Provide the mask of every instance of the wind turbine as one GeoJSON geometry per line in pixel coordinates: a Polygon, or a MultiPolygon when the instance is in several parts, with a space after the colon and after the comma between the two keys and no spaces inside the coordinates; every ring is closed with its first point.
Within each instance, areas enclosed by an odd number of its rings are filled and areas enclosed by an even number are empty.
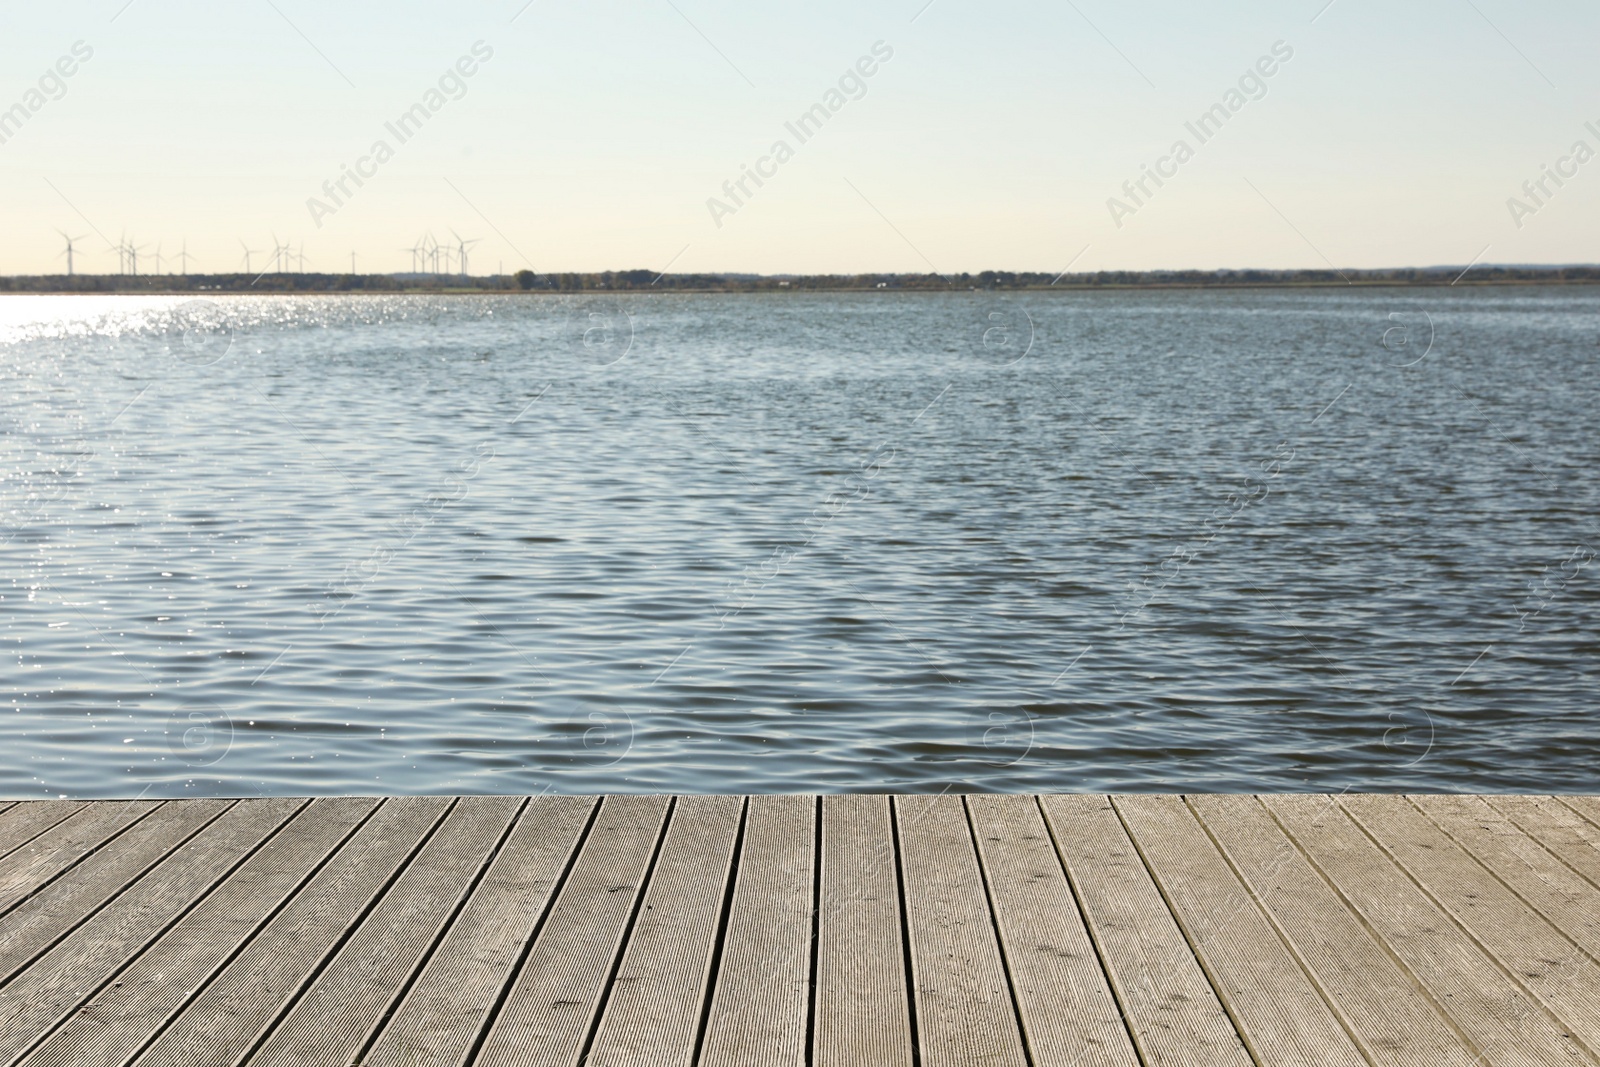
{"type": "Polygon", "coordinates": [[[186,236],[183,241],[182,248],[178,256],[180,263],[180,270],[183,276],[187,277],[188,273],[188,262],[191,258],[186,250],[186,236]]]}
{"type": "Polygon", "coordinates": [[[452,228],[451,233],[456,238],[458,248],[460,272],[464,278],[468,273],[468,253],[470,248],[482,239],[463,239],[452,228]]]}
{"type": "Polygon", "coordinates": [[[244,251],[243,262],[245,269],[245,273],[252,273],[251,262],[251,255],[259,253],[260,250],[253,250],[249,248],[241,238],[239,242],[244,251]]]}
{"type": "Polygon", "coordinates": [[[289,250],[289,246],[282,244],[276,236],[275,231],[271,231],[274,247],[272,251],[272,262],[277,273],[286,273],[285,263],[285,253],[289,250]]]}
{"type": "Polygon", "coordinates": [[[355,276],[357,272],[356,265],[356,260],[357,256],[355,251],[351,251],[351,275],[355,276]]]}
{"type": "Polygon", "coordinates": [[[162,268],[163,261],[162,252],[163,242],[159,241],[155,252],[156,262],[156,272],[158,275],[163,273],[162,268]]]}
{"type": "Polygon", "coordinates": [[[299,246],[298,259],[298,265],[299,273],[304,274],[305,272],[306,257],[304,251],[303,240],[299,246]]]}
{"type": "Polygon", "coordinates": [[[128,242],[127,247],[127,252],[131,269],[132,276],[138,277],[138,257],[140,252],[147,250],[147,246],[135,246],[132,242],[128,242]]]}
{"type": "Polygon", "coordinates": [[[74,273],[74,242],[84,239],[82,236],[74,238],[63,231],[56,230],[65,240],[65,251],[63,254],[67,260],[68,274],[71,277],[74,273]]]}

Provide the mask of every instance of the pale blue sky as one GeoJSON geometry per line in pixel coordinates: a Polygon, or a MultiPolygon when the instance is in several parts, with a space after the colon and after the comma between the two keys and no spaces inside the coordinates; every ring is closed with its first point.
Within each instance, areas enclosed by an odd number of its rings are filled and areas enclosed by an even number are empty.
{"type": "Polygon", "coordinates": [[[41,4],[0,5],[0,111],[25,100],[41,75],[82,39],[95,54],[0,147],[0,273],[60,270],[58,228],[89,235],[79,270],[113,271],[117,261],[90,229],[173,251],[186,236],[196,271],[235,269],[242,239],[263,250],[277,237],[304,246],[310,268],[347,269],[354,249],[362,270],[404,269],[407,247],[425,230],[479,237],[473,271],[647,269],[791,272],[1035,269],[1108,269],[1407,265],[1600,261],[1600,158],[1587,163],[1515,226],[1506,201],[1581,139],[1600,151],[1600,73],[1600,5],[1477,0],[1232,2],[1215,4],[934,0],[794,5],[717,0],[535,1],[468,3],[144,0],[41,4]],[[480,39],[494,54],[407,144],[384,130],[480,39]],[[804,145],[784,130],[880,40],[894,56],[804,145]],[[1281,39],[1294,53],[1205,145],[1184,130],[1281,39]],[[305,202],[383,137],[395,154],[319,229],[305,202]],[[795,154],[719,228],[706,202],[783,137],[795,154]],[[1118,228],[1106,203],[1182,137],[1197,151],[1118,228]]]}

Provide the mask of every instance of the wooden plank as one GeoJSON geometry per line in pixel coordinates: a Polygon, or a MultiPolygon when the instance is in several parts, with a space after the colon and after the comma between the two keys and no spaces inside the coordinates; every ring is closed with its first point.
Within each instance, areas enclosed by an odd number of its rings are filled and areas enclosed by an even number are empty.
{"type": "Polygon", "coordinates": [[[7,855],[84,807],[84,801],[61,800],[30,801],[19,802],[0,813],[0,859],[7,855]]]}
{"type": "Polygon", "coordinates": [[[301,800],[255,800],[239,802],[182,846],[170,853],[108,908],[102,910],[5,985],[0,1005],[0,1063],[11,1063],[114,977],[115,973],[167,929],[194,902],[238,865],[247,853],[278,828],[305,802],[301,800]]]}
{"type": "Polygon", "coordinates": [[[1478,796],[1417,796],[1412,800],[1438,825],[1537,912],[1591,956],[1600,959],[1600,891],[1478,796]]]}
{"type": "Polygon", "coordinates": [[[1049,826],[1136,1043],[1147,1065],[1226,1066],[1248,1067],[1253,1062],[1106,796],[1068,796],[1041,798],[1049,826]]]}
{"type": "Polygon", "coordinates": [[[578,1063],[660,839],[670,805],[669,798],[650,796],[607,796],[575,864],[473,1063],[487,1067],[535,1064],[545,1067],[578,1063]]]}
{"type": "Polygon", "coordinates": [[[1364,1059],[1341,1022],[1212,843],[1181,797],[1170,795],[1116,797],[1114,803],[1156,883],[1251,1052],[1259,1062],[1346,1067],[1364,1059]]]}
{"type": "MultiPolygon", "coordinates": [[[[1342,1014],[1370,1062],[1386,1067],[1479,1067],[1483,1063],[1418,982],[1401,967],[1336,894],[1255,797],[1233,795],[1192,795],[1187,800],[1286,941],[1342,1014]]],[[[1331,796],[1318,801],[1332,805],[1331,796]]]]}
{"type": "Polygon", "coordinates": [[[941,1067],[980,1063],[997,1067],[1026,1064],[1022,1036],[964,804],[958,795],[898,797],[895,802],[915,1003],[917,1039],[922,1065],[941,1067]]]}
{"type": "Polygon", "coordinates": [[[255,1045],[265,1029],[316,973],[316,967],[355,925],[401,867],[441,821],[453,801],[443,797],[402,797],[385,800],[377,812],[204,989],[198,992],[175,1019],[133,1062],[148,1065],[204,1067],[233,1063],[255,1045]]]}
{"type": "Polygon", "coordinates": [[[522,804],[516,797],[475,796],[461,798],[442,825],[305,992],[250,1057],[251,1067],[294,1067],[315,1061],[353,1063],[409,977],[420,967],[477,874],[488,866],[522,804]]]}
{"type": "Polygon", "coordinates": [[[1566,864],[1591,883],[1600,886],[1600,829],[1557,798],[1530,796],[1495,796],[1487,798],[1487,803],[1548,849],[1566,864]]]}
{"type": "Polygon", "coordinates": [[[819,1067],[908,1067],[912,1063],[913,1039],[903,926],[890,799],[885,796],[837,795],[822,797],[820,881],[818,896],[814,1063],[819,1067]]]}
{"type": "MultiPolygon", "coordinates": [[[[1035,799],[1028,796],[974,795],[967,798],[981,862],[986,873],[1003,953],[1006,958],[1027,1044],[1033,1063],[1076,1064],[1080,1067],[1137,1067],[1138,1058],[1035,799]]],[[[858,979],[870,983],[870,974],[858,979]]]]}
{"type": "Polygon", "coordinates": [[[96,802],[71,815],[0,860],[0,916],[4,916],[34,893],[121,832],[161,806],[161,802],[96,802]]]}
{"type": "Polygon", "coordinates": [[[78,865],[70,877],[57,880],[6,915],[0,934],[0,985],[101,908],[166,855],[232,806],[235,801],[206,799],[166,805],[127,830],[112,846],[98,850],[78,865]]]}
{"type": "Polygon", "coordinates": [[[1346,811],[1430,896],[1528,991],[1565,1024],[1566,1036],[1581,1043],[1592,1057],[1600,1047],[1600,966],[1502,883],[1404,797],[1362,795],[1343,798],[1346,811]]]}
{"type": "Polygon", "coordinates": [[[1588,795],[1584,796],[1563,796],[1558,799],[1571,809],[1577,812],[1595,827],[1600,828],[1600,797],[1588,795]]]}
{"type": "Polygon", "coordinates": [[[1489,1060],[1508,1064],[1568,1064],[1589,1062],[1579,1046],[1526,996],[1523,991],[1362,832],[1339,805],[1317,796],[1275,796],[1262,799],[1286,830],[1353,910],[1438,1002],[1446,1005],[1460,1029],[1489,1060]]]}
{"type": "Polygon", "coordinates": [[[744,838],[700,1060],[701,1067],[792,1067],[806,1062],[811,978],[817,801],[812,797],[767,795],[749,798],[744,838]]]}
{"type": "Polygon", "coordinates": [[[124,1063],[176,1014],[192,991],[203,988],[220,967],[276,910],[378,805],[374,798],[330,798],[316,801],[294,815],[293,820],[235,870],[224,882],[145,951],[23,1061],[24,1067],[112,1067],[124,1063]]]}
{"type": "Polygon", "coordinates": [[[678,797],[644,904],[636,920],[586,1062],[591,1067],[688,1067],[692,1062],[742,814],[744,800],[736,796],[678,797]]]}
{"type": "Polygon", "coordinates": [[[523,946],[533,937],[583,835],[597,801],[589,797],[533,797],[487,874],[386,1026],[361,1061],[364,1067],[412,1067],[421,1063],[441,1067],[461,1063],[488,1019],[489,1013],[516,966],[523,946]]]}

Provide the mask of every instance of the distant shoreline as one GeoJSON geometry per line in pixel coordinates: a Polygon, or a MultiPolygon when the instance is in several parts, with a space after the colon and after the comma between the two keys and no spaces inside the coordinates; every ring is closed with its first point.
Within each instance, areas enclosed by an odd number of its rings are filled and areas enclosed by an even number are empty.
{"type": "Polygon", "coordinates": [[[547,274],[523,273],[480,277],[414,274],[334,274],[300,273],[193,275],[61,275],[0,277],[0,294],[98,294],[183,295],[269,293],[418,293],[434,295],[539,294],[583,292],[855,292],[1048,291],[1360,288],[1409,288],[1600,284],[1600,266],[1544,267],[1473,266],[1362,271],[1183,271],[1105,272],[1053,276],[1036,272],[987,272],[946,276],[923,274],[810,275],[660,274],[645,270],[547,274]]]}

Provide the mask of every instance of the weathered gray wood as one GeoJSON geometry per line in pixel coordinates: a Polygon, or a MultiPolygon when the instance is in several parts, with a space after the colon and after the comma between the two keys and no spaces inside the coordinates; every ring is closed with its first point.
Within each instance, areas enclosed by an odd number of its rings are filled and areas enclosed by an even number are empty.
{"type": "Polygon", "coordinates": [[[1035,799],[1030,796],[973,795],[967,802],[1027,1043],[1035,1063],[1076,1064],[1080,1067],[1137,1067],[1138,1058],[1035,799]]]}
{"type": "Polygon", "coordinates": [[[736,796],[678,797],[644,905],[638,915],[587,1060],[588,1067],[691,1067],[702,1013],[744,801],[736,796]]]}
{"type": "MultiPolygon", "coordinates": [[[[1328,884],[1254,796],[1192,795],[1187,800],[1301,961],[1342,1014],[1371,1062],[1386,1067],[1411,1067],[1425,1064],[1440,1067],[1481,1067],[1483,1062],[1412,975],[1399,965],[1328,884]]],[[[1319,802],[1332,805],[1332,797],[1319,797],[1319,802]]]]}
{"type": "Polygon", "coordinates": [[[1262,798],[1290,835],[1340,893],[1346,903],[1377,935],[1438,1003],[1446,1004],[1460,1029],[1491,1062],[1511,1064],[1574,1064],[1588,1060],[1579,1047],[1348,818],[1343,807],[1316,796],[1286,796],[1262,798]]]}
{"type": "Polygon", "coordinates": [[[1523,901],[1594,958],[1600,958],[1600,891],[1478,796],[1419,796],[1411,799],[1439,826],[1501,880],[1523,901]]]}
{"type": "Polygon", "coordinates": [[[843,795],[822,797],[822,850],[818,899],[814,1064],[819,1067],[908,1067],[913,1062],[909,991],[890,799],[886,796],[843,795]]]}
{"type": "Polygon", "coordinates": [[[814,918],[816,798],[793,796],[757,796],[750,798],[744,840],[701,1057],[701,1067],[795,1067],[806,1060],[814,918]]]}
{"type": "Polygon", "coordinates": [[[0,812],[0,859],[84,807],[84,802],[72,800],[21,801],[0,812]]]}
{"type": "Polygon", "coordinates": [[[1490,806],[1513,821],[1519,828],[1541,843],[1566,864],[1591,883],[1600,886],[1600,828],[1583,817],[1568,803],[1556,798],[1525,796],[1495,796],[1486,799],[1490,806]]]}
{"type": "Polygon", "coordinates": [[[554,1067],[577,1063],[624,938],[669,809],[669,798],[649,796],[608,796],[605,800],[573,868],[490,1030],[475,1064],[485,1067],[554,1067]]]}
{"type": "Polygon", "coordinates": [[[74,1012],[54,1034],[23,1061],[24,1067],[114,1067],[125,1062],[178,1012],[192,991],[203,988],[221,966],[310,875],[378,804],[370,798],[332,798],[314,801],[248,859],[217,888],[115,977],[116,981],[74,1012]]]}
{"type": "Polygon", "coordinates": [[[113,898],[169,852],[227,810],[235,802],[222,800],[198,800],[187,803],[166,805],[127,830],[117,846],[95,852],[80,863],[69,877],[58,879],[11,911],[0,925],[0,985],[113,898]]]}
{"type": "Polygon", "coordinates": [[[568,867],[597,801],[586,797],[541,797],[530,800],[505,846],[394,1015],[362,1060],[363,1067],[412,1067],[423,1064],[447,1067],[461,1063],[485,1024],[496,999],[549,906],[553,891],[568,867]]]}
{"type": "Polygon", "coordinates": [[[425,958],[477,872],[486,867],[521,805],[516,797],[465,797],[459,801],[438,830],[294,1005],[250,1058],[253,1067],[295,1067],[315,1061],[352,1063],[383,1016],[385,1008],[398,998],[405,982],[425,958]]]}
{"type": "Polygon", "coordinates": [[[1390,802],[1390,798],[1351,796],[1341,801],[1347,811],[1387,853],[1512,976],[1562,1022],[1563,1038],[1579,1041],[1593,1057],[1600,1049],[1600,968],[1582,950],[1495,878],[1411,803],[1390,802]]]}
{"type": "Polygon", "coordinates": [[[774,797],[442,798],[130,802],[0,801],[0,1067],[256,1067],[325,1063],[333,1067],[748,1067],[965,1067],[1147,1067],[1290,1064],[1296,1067],[1600,1067],[1600,801],[1589,797],[1349,796],[774,797]]]}
{"type": "Polygon", "coordinates": [[[300,800],[253,800],[240,802],[158,863],[113,904],[95,915],[6,984],[0,1006],[0,1063],[11,1063],[114,976],[119,969],[151,943],[195,901],[225,877],[257,845],[284,823],[304,802],[300,800]]]}
{"type": "Polygon", "coordinates": [[[437,797],[404,797],[385,800],[378,811],[204,989],[192,998],[175,1020],[136,1059],[137,1064],[170,1067],[214,1067],[235,1062],[256,1044],[266,1028],[293,999],[344,934],[351,929],[386,884],[448,811],[450,799],[437,797]]]}
{"type": "Polygon", "coordinates": [[[1148,1065],[1249,1067],[1251,1059],[1145,867],[1128,838],[1108,798],[1100,796],[1052,796],[1041,799],[1051,830],[1138,1047],[1148,1065]]]}
{"type": "Polygon", "coordinates": [[[6,915],[35,892],[121,832],[158,808],[161,802],[96,802],[64,819],[0,860],[0,918],[6,915]]]}
{"type": "Polygon", "coordinates": [[[1311,981],[1205,833],[1183,800],[1175,795],[1117,797],[1114,801],[1167,903],[1251,1051],[1259,1062],[1344,1067],[1363,1058],[1316,985],[1311,981]]]}
{"type": "Polygon", "coordinates": [[[1561,802],[1579,814],[1595,827],[1600,828],[1600,796],[1564,796],[1559,798],[1561,802]]]}
{"type": "Polygon", "coordinates": [[[1022,1036],[962,798],[952,795],[895,798],[921,1062],[928,1067],[949,1067],[977,1063],[1006,1067],[1026,1064],[1022,1036]]]}

